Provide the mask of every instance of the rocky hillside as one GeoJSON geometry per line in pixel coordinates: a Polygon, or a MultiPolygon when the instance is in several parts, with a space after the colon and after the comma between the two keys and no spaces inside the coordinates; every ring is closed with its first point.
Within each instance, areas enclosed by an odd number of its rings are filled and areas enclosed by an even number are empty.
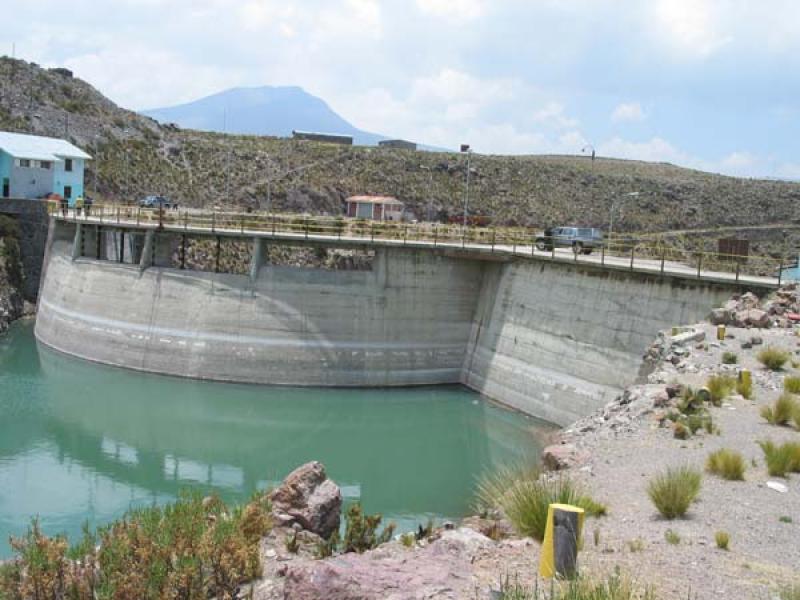
{"type": "MultiPolygon", "coordinates": [[[[177,129],[118,107],[86,83],[61,70],[46,70],[24,61],[1,58],[0,63],[0,129],[67,137],[97,157],[87,175],[88,190],[100,199],[133,200],[146,193],[168,194],[185,206],[268,208],[268,195],[274,209],[338,214],[347,195],[358,193],[393,194],[405,202],[422,218],[430,207],[437,219],[462,213],[465,163],[459,154],[402,151],[362,147],[348,148],[269,137],[234,136],[177,129]]],[[[471,163],[470,213],[490,215],[497,224],[542,225],[560,223],[606,226],[612,200],[635,190],[641,195],[624,199],[615,229],[633,231],[788,223],[797,217],[796,206],[800,198],[800,183],[739,179],[654,163],[564,156],[474,156],[471,163]]]]}
{"type": "Polygon", "coordinates": [[[22,316],[24,308],[24,303],[21,291],[23,280],[20,252],[17,239],[18,235],[16,221],[6,216],[0,214],[0,335],[6,332],[10,322],[22,316]]]}

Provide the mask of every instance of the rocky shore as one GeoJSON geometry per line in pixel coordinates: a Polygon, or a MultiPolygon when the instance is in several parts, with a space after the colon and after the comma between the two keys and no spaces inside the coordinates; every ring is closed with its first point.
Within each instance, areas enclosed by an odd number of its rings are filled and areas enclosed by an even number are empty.
{"type": "MultiPolygon", "coordinates": [[[[782,585],[796,584],[800,562],[800,477],[791,475],[786,479],[769,476],[758,440],[800,441],[800,433],[792,428],[769,425],[760,415],[761,407],[769,405],[780,395],[786,375],[800,372],[800,339],[792,328],[794,311],[800,309],[800,290],[786,287],[764,303],[750,295],[734,298],[723,308],[727,330],[724,339],[717,340],[717,326],[710,321],[661,333],[644,358],[653,367],[647,382],[631,387],[603,409],[563,430],[557,443],[545,450],[544,466],[579,483],[609,509],[606,516],[587,520],[580,560],[581,571],[602,579],[618,570],[629,574],[638,582],[655,586],[658,599],[777,598],[782,585]],[[723,448],[737,449],[745,458],[747,467],[743,481],[728,481],[705,472],[699,497],[684,519],[667,520],[660,516],[647,496],[647,482],[666,467],[688,465],[703,470],[709,452],[723,448]],[[713,425],[682,440],[675,437],[674,415],[687,388],[702,388],[713,375],[735,375],[749,369],[753,382],[751,400],[734,392],[708,409],[713,425]],[[784,349],[793,358],[783,371],[771,371],[758,362],[758,352],[765,347],[784,349]],[[714,538],[720,530],[730,534],[729,549],[718,549],[714,538]]],[[[395,539],[363,554],[342,554],[319,559],[320,522],[332,526],[341,504],[337,486],[325,478],[321,464],[299,468],[275,494],[290,502],[274,502],[276,528],[261,542],[264,577],[253,584],[253,597],[263,600],[294,599],[498,599],[502,580],[512,580],[524,586],[535,586],[540,544],[516,533],[501,513],[469,518],[458,524],[445,523],[422,535],[395,539]]],[[[710,319],[719,324],[722,311],[714,311],[710,319]]]]}

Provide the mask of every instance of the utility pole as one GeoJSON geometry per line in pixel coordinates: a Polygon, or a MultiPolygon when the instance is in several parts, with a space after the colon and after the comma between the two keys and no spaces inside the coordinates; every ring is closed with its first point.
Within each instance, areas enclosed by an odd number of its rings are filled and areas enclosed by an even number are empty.
{"type": "Polygon", "coordinates": [[[470,159],[472,151],[469,144],[462,144],[460,149],[461,153],[466,153],[467,157],[466,166],[465,183],[464,204],[463,227],[466,228],[468,223],[468,205],[469,195],[470,173],[470,159]]]}

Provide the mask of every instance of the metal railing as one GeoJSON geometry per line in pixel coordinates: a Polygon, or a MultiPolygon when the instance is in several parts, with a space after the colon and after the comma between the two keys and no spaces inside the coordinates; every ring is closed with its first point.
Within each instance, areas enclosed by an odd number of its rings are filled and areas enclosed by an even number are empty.
{"type": "Polygon", "coordinates": [[[592,248],[586,248],[550,245],[543,249],[536,249],[535,240],[542,230],[517,227],[478,227],[436,223],[382,222],[340,217],[219,211],[152,209],[128,205],[94,205],[84,209],[66,208],[52,202],[49,213],[64,220],[122,227],[165,228],[170,230],[208,234],[258,234],[303,239],[354,241],[407,245],[426,245],[436,247],[452,247],[517,256],[548,258],[552,260],[599,264],[603,266],[681,275],[688,278],[722,278],[735,281],[745,280],[763,285],[780,285],[784,268],[790,263],[782,257],[751,255],[747,256],[727,255],[700,249],[682,248],[651,236],[611,238],[592,248]]]}

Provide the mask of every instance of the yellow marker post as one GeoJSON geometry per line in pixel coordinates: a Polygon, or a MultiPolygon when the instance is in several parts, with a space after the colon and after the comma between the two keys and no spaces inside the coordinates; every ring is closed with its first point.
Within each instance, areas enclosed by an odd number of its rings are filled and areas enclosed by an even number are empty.
{"type": "Polygon", "coordinates": [[[722,341],[724,341],[726,336],[726,326],[724,325],[718,325],[717,328],[717,340],[722,341]]]}
{"type": "Polygon", "coordinates": [[[575,506],[564,504],[551,504],[548,508],[547,520],[544,540],[541,549],[539,573],[542,578],[552,578],[557,575],[566,576],[571,576],[574,571],[578,550],[581,546],[582,532],[585,515],[584,509],[575,506]],[[557,525],[557,515],[563,523],[557,525]]]}
{"type": "Polygon", "coordinates": [[[751,385],[751,374],[750,370],[746,369],[742,369],[738,375],[738,380],[743,386],[748,387],[751,385]]]}

